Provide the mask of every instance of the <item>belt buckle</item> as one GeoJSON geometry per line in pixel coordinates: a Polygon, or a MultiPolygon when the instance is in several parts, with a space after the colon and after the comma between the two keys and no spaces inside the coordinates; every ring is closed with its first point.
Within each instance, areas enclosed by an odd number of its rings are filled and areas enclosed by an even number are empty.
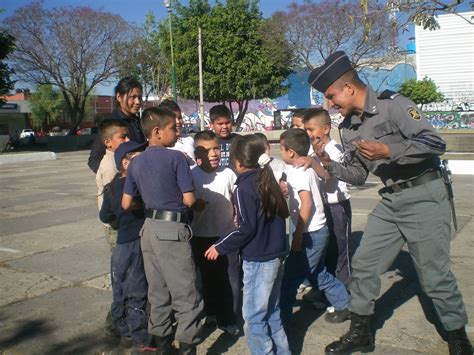
{"type": "Polygon", "coordinates": [[[398,185],[400,184],[395,184],[391,186],[390,186],[394,192],[401,192],[402,190],[402,188],[398,185]]]}

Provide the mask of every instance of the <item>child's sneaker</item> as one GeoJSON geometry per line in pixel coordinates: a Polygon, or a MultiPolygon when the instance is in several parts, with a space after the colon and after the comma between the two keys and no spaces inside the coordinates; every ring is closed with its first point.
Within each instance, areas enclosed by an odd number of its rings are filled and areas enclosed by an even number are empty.
{"type": "Polygon", "coordinates": [[[236,336],[240,335],[240,332],[239,328],[235,325],[226,325],[224,326],[218,326],[219,329],[223,331],[227,334],[232,336],[236,336]]]}

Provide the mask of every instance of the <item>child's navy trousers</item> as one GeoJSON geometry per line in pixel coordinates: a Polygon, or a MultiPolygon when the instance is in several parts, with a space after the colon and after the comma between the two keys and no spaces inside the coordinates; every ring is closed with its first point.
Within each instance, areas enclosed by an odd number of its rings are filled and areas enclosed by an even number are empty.
{"type": "Polygon", "coordinates": [[[114,248],[111,259],[111,268],[113,299],[111,310],[113,321],[122,336],[131,337],[133,343],[137,345],[149,345],[151,340],[147,330],[148,317],[146,311],[148,285],[145,275],[143,260],[140,244],[140,238],[131,242],[119,244],[114,248]]]}

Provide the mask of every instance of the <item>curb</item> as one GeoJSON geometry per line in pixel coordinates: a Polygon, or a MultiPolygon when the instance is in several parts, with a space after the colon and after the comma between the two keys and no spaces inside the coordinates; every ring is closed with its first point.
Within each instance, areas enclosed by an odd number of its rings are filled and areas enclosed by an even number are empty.
{"type": "Polygon", "coordinates": [[[28,153],[6,154],[0,154],[0,165],[5,164],[41,161],[55,160],[58,158],[54,152],[37,152],[33,153],[28,153]]]}

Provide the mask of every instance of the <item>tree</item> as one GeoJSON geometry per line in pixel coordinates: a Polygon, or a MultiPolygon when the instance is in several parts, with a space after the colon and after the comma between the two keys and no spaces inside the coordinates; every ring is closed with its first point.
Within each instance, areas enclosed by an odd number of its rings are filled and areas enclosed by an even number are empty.
{"type": "Polygon", "coordinates": [[[31,122],[33,127],[43,129],[41,130],[46,130],[46,126],[52,124],[60,118],[63,111],[64,103],[61,93],[56,90],[54,90],[52,84],[44,84],[38,86],[35,91],[31,96],[30,102],[31,104],[31,122]]]}
{"type": "Polygon", "coordinates": [[[401,95],[406,96],[418,105],[421,105],[421,109],[423,109],[423,105],[435,102],[440,102],[444,100],[444,95],[439,92],[435,84],[432,80],[427,77],[420,81],[413,79],[408,80],[404,82],[401,86],[399,91],[401,95]]]}
{"type": "Polygon", "coordinates": [[[133,76],[143,84],[145,99],[146,102],[150,93],[157,97],[161,97],[169,84],[169,63],[161,47],[161,41],[159,36],[158,25],[152,11],[147,13],[144,26],[135,30],[136,35],[132,41],[124,47],[124,51],[126,54],[127,61],[122,62],[120,69],[120,76],[133,76]]]}
{"type": "Polygon", "coordinates": [[[272,17],[282,23],[288,40],[297,56],[300,64],[312,69],[327,58],[331,54],[338,50],[344,50],[350,59],[354,68],[367,67],[377,68],[395,60],[398,56],[396,45],[398,32],[395,23],[390,20],[389,13],[383,6],[372,2],[368,3],[366,8],[353,1],[331,0],[323,0],[318,3],[309,0],[302,3],[291,3],[286,12],[277,12],[272,17]]]}
{"type": "Polygon", "coordinates": [[[14,37],[10,35],[2,30],[0,30],[0,102],[0,106],[6,102],[1,97],[2,96],[8,94],[11,89],[13,89],[14,83],[11,79],[11,75],[14,74],[13,70],[4,62],[14,49],[15,45],[14,37]]]}
{"type": "Polygon", "coordinates": [[[130,40],[130,27],[120,16],[94,10],[88,7],[66,7],[49,10],[43,8],[41,2],[35,2],[30,5],[17,9],[13,15],[5,20],[9,31],[16,39],[16,50],[12,53],[11,58],[16,73],[22,81],[38,85],[49,84],[56,86],[60,91],[64,98],[65,107],[72,125],[71,133],[75,131],[83,119],[88,95],[98,84],[116,76],[120,62],[126,60],[122,51],[122,45],[130,40]]]}
{"type": "MultiPolygon", "coordinates": [[[[399,18],[397,19],[402,26],[412,22],[419,26],[421,26],[425,29],[435,30],[439,28],[439,25],[436,19],[437,14],[456,14],[465,20],[469,24],[474,25],[473,19],[457,13],[459,6],[464,2],[463,0],[447,1],[412,1],[390,0],[386,2],[386,8],[392,11],[400,12],[399,18]]],[[[369,0],[361,0],[361,4],[366,2],[369,0]]]]}
{"type": "MultiPolygon", "coordinates": [[[[209,102],[221,102],[229,105],[232,111],[232,103],[236,103],[239,111],[236,121],[237,128],[241,124],[248,107],[249,100],[270,97],[277,97],[286,93],[289,87],[283,83],[291,72],[292,54],[282,32],[278,30],[271,34],[273,28],[269,22],[263,19],[257,5],[257,1],[249,0],[228,0],[225,5],[218,2],[211,8],[207,1],[191,0],[188,7],[178,5],[176,9],[177,15],[173,18],[174,48],[178,90],[181,97],[192,99],[199,99],[198,58],[198,26],[202,27],[204,99],[209,102]]],[[[167,38],[168,30],[164,23],[159,30],[166,31],[161,38],[167,38]]]]}

